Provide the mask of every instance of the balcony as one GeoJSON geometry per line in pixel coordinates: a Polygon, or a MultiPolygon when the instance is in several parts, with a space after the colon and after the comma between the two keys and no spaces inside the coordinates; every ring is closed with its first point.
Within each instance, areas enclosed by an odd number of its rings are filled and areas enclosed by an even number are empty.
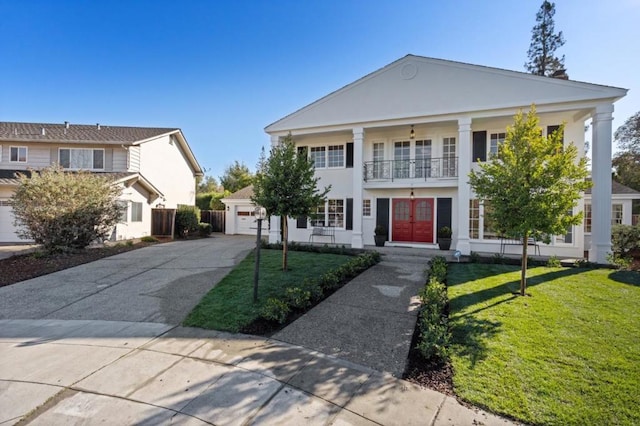
{"type": "Polygon", "coordinates": [[[442,158],[432,158],[415,160],[389,160],[364,162],[364,182],[408,180],[425,180],[443,178],[453,178],[458,176],[458,157],[444,157],[442,158]]]}

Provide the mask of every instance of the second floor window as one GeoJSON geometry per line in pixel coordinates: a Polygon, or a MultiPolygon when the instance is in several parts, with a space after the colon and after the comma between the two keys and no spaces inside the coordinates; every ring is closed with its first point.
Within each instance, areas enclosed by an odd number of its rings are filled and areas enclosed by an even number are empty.
{"type": "Polygon", "coordinates": [[[59,163],[63,168],[72,169],[97,170],[104,170],[104,149],[81,149],[61,148],[59,151],[59,163]]]}
{"type": "Polygon", "coordinates": [[[328,147],[328,167],[344,167],[345,153],[344,145],[333,145],[328,147]]]}
{"type": "Polygon", "coordinates": [[[498,146],[502,143],[504,142],[506,135],[505,133],[492,133],[490,136],[490,144],[489,151],[490,157],[494,155],[497,155],[498,151],[498,146]]]}
{"type": "Polygon", "coordinates": [[[27,147],[11,147],[10,150],[10,160],[11,162],[15,162],[26,163],[27,161],[27,147]]]}
{"type": "Polygon", "coordinates": [[[325,148],[324,146],[322,147],[311,147],[310,150],[310,156],[315,168],[322,168],[326,167],[325,156],[325,148]]]}

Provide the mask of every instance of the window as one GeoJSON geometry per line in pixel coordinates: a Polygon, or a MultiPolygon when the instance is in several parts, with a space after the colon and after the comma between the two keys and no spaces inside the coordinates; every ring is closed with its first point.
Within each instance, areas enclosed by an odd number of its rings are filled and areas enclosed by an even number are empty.
{"type": "Polygon", "coordinates": [[[417,140],[415,143],[415,178],[430,177],[431,175],[431,156],[432,140],[417,140]]]}
{"type": "Polygon", "coordinates": [[[124,223],[128,222],[128,203],[120,201],[118,201],[118,203],[122,210],[121,211],[120,215],[119,222],[124,223]]]}
{"type": "Polygon", "coordinates": [[[401,142],[395,142],[394,147],[394,178],[410,178],[410,141],[403,141],[401,142]]]}
{"type": "Polygon", "coordinates": [[[373,159],[374,163],[373,176],[374,179],[379,179],[384,178],[384,143],[373,143],[373,159]]]}
{"type": "Polygon", "coordinates": [[[142,222],[142,211],[143,203],[139,202],[132,202],[131,205],[131,222],[142,222]]]}
{"type": "Polygon", "coordinates": [[[310,152],[310,157],[316,169],[317,168],[325,168],[326,166],[325,151],[325,147],[311,147],[310,152]]]}
{"type": "Polygon", "coordinates": [[[506,135],[505,133],[492,133],[490,136],[490,144],[489,151],[490,157],[498,154],[498,146],[502,143],[504,142],[506,135]]]}
{"type": "Polygon", "coordinates": [[[492,209],[490,204],[487,200],[483,204],[483,239],[500,239],[500,233],[495,229],[495,225],[492,223],[491,216],[492,209]]]}
{"type": "Polygon", "coordinates": [[[613,204],[612,206],[611,221],[611,225],[621,225],[623,222],[623,205],[621,204],[613,204]]]}
{"type": "Polygon", "coordinates": [[[328,167],[344,167],[344,163],[345,155],[344,145],[333,145],[328,147],[328,167]]]}
{"type": "Polygon", "coordinates": [[[457,175],[456,154],[456,137],[444,137],[443,140],[443,170],[442,177],[454,177],[457,175]]]}
{"type": "Polygon", "coordinates": [[[345,204],[344,199],[329,199],[326,203],[318,206],[312,217],[311,222],[312,226],[325,226],[341,228],[345,227],[345,204]]]}
{"type": "Polygon", "coordinates": [[[12,147],[14,146],[10,147],[10,161],[13,162],[17,162],[26,163],[27,161],[27,147],[12,147]]]}
{"type": "Polygon", "coordinates": [[[480,214],[479,201],[478,199],[470,199],[469,202],[469,237],[472,239],[478,239],[479,237],[480,214]]]}
{"type": "Polygon", "coordinates": [[[362,214],[365,217],[371,217],[371,200],[369,199],[363,199],[362,214]]]}
{"type": "Polygon", "coordinates": [[[59,163],[63,168],[72,169],[79,169],[100,170],[104,169],[104,149],[79,149],[61,148],[59,151],[59,163]]]}
{"type": "Polygon", "coordinates": [[[592,218],[591,209],[591,204],[585,204],[584,207],[584,232],[586,233],[590,233],[591,231],[592,218]]]}

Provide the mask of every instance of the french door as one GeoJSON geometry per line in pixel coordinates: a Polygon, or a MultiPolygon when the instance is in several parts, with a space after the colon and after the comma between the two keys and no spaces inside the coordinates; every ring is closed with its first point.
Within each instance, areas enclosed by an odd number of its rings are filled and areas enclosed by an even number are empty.
{"type": "Polygon", "coordinates": [[[392,206],[392,237],[393,241],[423,242],[428,243],[433,243],[434,198],[418,198],[416,199],[394,199],[392,206]]]}

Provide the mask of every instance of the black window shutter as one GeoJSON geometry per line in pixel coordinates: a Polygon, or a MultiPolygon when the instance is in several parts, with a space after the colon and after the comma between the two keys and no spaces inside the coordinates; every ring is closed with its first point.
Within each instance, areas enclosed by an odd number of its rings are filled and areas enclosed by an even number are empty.
{"type": "Polygon", "coordinates": [[[376,201],[376,225],[382,225],[389,232],[389,208],[390,202],[389,198],[377,198],[376,201]]]}
{"type": "MultiPolygon", "coordinates": [[[[560,126],[558,125],[549,125],[551,126],[547,126],[547,136],[551,136],[553,132],[559,130],[560,126]]],[[[561,135],[561,141],[564,142],[564,135],[561,135]]]]}
{"type": "Polygon", "coordinates": [[[474,131],[473,134],[473,153],[472,162],[486,161],[486,153],[487,135],[487,131],[474,131]]]}
{"type": "Polygon", "coordinates": [[[347,198],[346,211],[346,220],[345,222],[346,226],[346,230],[352,230],[353,228],[353,199],[351,198],[347,198]]]}
{"type": "Polygon", "coordinates": [[[306,155],[307,151],[307,146],[299,146],[298,145],[297,150],[298,155],[306,155]]]}
{"type": "Polygon", "coordinates": [[[353,168],[354,145],[353,142],[347,142],[346,147],[346,167],[349,168],[353,168]]]}
{"type": "Polygon", "coordinates": [[[307,216],[302,216],[297,218],[297,226],[296,224],[297,229],[306,229],[307,227],[307,216]]]}

